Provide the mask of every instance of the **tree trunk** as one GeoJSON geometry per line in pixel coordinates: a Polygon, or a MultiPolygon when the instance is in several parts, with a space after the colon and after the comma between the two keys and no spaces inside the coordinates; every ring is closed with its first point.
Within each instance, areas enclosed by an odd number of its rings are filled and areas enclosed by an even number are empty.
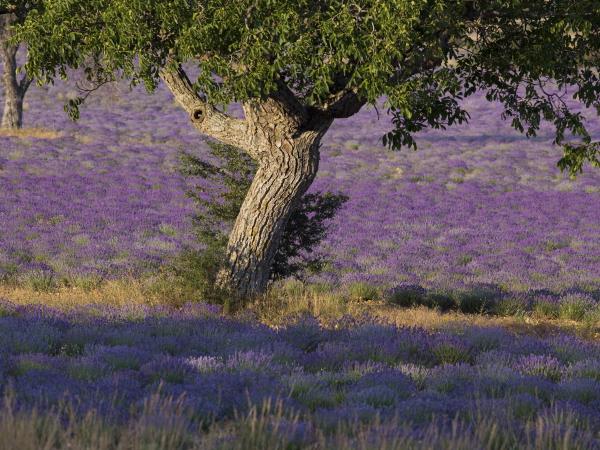
{"type": "Polygon", "coordinates": [[[2,120],[2,128],[17,129],[22,128],[23,118],[23,102],[24,94],[21,90],[17,80],[16,67],[16,54],[17,50],[16,46],[2,46],[2,55],[4,70],[3,75],[5,102],[2,120]]]}
{"type": "Polygon", "coordinates": [[[263,114],[260,119],[251,121],[256,126],[250,127],[251,139],[259,150],[258,169],[231,232],[228,243],[226,267],[220,272],[218,279],[219,287],[227,289],[235,298],[248,298],[264,293],[271,274],[271,266],[292,208],[300,199],[310,186],[318,171],[320,140],[331,124],[331,119],[321,118],[313,121],[314,125],[295,133],[287,126],[277,124],[278,117],[263,114]]]}
{"type": "Polygon", "coordinates": [[[17,64],[16,57],[18,49],[18,45],[13,45],[8,42],[12,35],[11,27],[16,19],[13,13],[0,17],[0,55],[2,59],[3,71],[4,103],[5,101],[4,111],[2,119],[2,128],[17,129],[22,127],[23,119],[23,99],[26,91],[29,85],[29,80],[25,77],[19,82],[17,75],[17,64]]]}
{"type": "Polygon", "coordinates": [[[179,66],[162,70],[160,75],[183,108],[187,111],[194,126],[201,132],[222,142],[245,150],[258,163],[258,170],[242,205],[229,238],[225,266],[217,275],[217,286],[229,292],[234,299],[253,297],[264,292],[270,277],[273,260],[292,209],[312,183],[318,170],[320,141],[336,117],[348,117],[359,110],[362,104],[355,102],[352,94],[345,95],[325,110],[313,108],[302,104],[292,91],[281,82],[279,90],[262,99],[257,99],[243,103],[245,119],[236,119],[217,109],[198,94],[183,69],[179,66]]]}

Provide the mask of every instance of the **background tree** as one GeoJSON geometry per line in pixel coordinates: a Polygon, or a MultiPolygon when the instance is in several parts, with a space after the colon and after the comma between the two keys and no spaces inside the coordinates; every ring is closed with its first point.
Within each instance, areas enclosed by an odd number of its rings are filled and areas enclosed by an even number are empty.
{"type": "MultiPolygon", "coordinates": [[[[565,145],[560,166],[575,173],[588,161],[599,166],[598,145],[587,132],[583,115],[564,100],[569,96],[600,113],[600,84],[597,71],[600,46],[600,6],[597,0],[197,0],[42,0],[43,11],[30,14],[18,34],[29,45],[28,71],[45,82],[57,76],[66,77],[68,67],[84,68],[89,81],[100,83],[119,77],[142,83],[152,92],[162,78],[200,132],[226,144],[242,148],[257,162],[258,169],[229,237],[227,267],[219,274],[220,283],[242,297],[264,291],[277,247],[292,209],[311,184],[318,170],[320,141],[334,120],[353,116],[366,104],[375,105],[383,97],[393,125],[383,142],[393,148],[415,145],[412,134],[427,127],[440,128],[469,120],[460,100],[479,91],[504,105],[504,115],[519,130],[533,137],[544,119],[556,127],[556,143],[565,145]],[[225,106],[236,101],[243,106],[243,119],[226,113],[225,106]],[[198,66],[192,81],[182,66],[187,62],[198,66]]],[[[74,116],[80,101],[76,100],[71,105],[74,116]]]]}
{"type": "Polygon", "coordinates": [[[0,55],[3,67],[3,82],[5,101],[2,123],[3,128],[17,129],[22,127],[23,121],[23,100],[32,80],[25,72],[19,78],[18,71],[17,54],[20,46],[18,42],[13,41],[13,26],[23,22],[31,8],[35,7],[36,1],[0,0],[0,55]]]}

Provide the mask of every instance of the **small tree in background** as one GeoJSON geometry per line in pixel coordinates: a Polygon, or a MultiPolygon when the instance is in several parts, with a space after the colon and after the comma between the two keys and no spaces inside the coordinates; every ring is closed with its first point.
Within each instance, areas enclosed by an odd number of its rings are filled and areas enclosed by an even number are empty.
{"type": "Polygon", "coordinates": [[[0,0],[0,56],[3,67],[3,87],[5,104],[1,124],[2,128],[19,129],[23,124],[23,103],[25,95],[33,79],[20,69],[22,74],[19,78],[19,67],[17,61],[17,55],[20,45],[13,41],[15,25],[24,21],[28,14],[36,4],[36,1],[0,0]]]}
{"type": "MultiPolygon", "coordinates": [[[[194,217],[195,232],[203,248],[200,252],[187,250],[174,267],[179,276],[195,287],[203,298],[211,300],[220,299],[221,293],[217,285],[217,275],[226,262],[226,256],[228,236],[250,187],[257,168],[256,162],[240,149],[213,141],[208,141],[212,162],[188,153],[183,153],[181,160],[181,171],[183,175],[197,181],[196,187],[187,193],[198,205],[198,212],[194,217]]],[[[300,277],[306,272],[318,272],[324,262],[320,256],[314,254],[314,249],[327,234],[326,222],[332,218],[348,199],[346,195],[316,192],[305,194],[294,208],[284,230],[271,267],[271,280],[292,276],[300,277]]]]}
{"type": "Polygon", "coordinates": [[[600,3],[596,0],[86,0],[39,0],[42,6],[18,28],[18,36],[29,45],[28,72],[45,83],[68,73],[67,68],[83,68],[89,79],[101,83],[122,77],[143,84],[152,92],[162,79],[201,134],[244,150],[257,164],[256,173],[228,238],[226,261],[218,282],[237,298],[263,293],[271,276],[274,259],[292,212],[313,181],[318,171],[321,140],[335,121],[353,116],[365,105],[377,105],[383,97],[392,125],[383,142],[392,148],[415,145],[413,134],[426,128],[444,128],[470,119],[460,100],[479,91],[503,105],[503,117],[528,136],[534,136],[544,120],[555,125],[555,143],[564,145],[559,167],[578,173],[587,162],[600,167],[599,146],[586,129],[584,114],[565,101],[566,96],[600,113],[600,3]],[[228,114],[225,107],[234,102],[242,104],[243,119],[228,114]],[[196,64],[195,76],[190,79],[183,65],[196,64]]]}

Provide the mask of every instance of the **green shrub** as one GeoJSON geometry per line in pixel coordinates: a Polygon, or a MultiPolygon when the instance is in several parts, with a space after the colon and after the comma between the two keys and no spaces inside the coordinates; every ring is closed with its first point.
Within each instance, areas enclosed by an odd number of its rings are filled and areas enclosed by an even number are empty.
{"type": "Polygon", "coordinates": [[[194,299],[220,304],[227,304],[230,298],[227,291],[219,288],[216,284],[217,275],[223,263],[224,254],[218,242],[214,244],[206,246],[203,251],[187,249],[175,258],[171,262],[161,273],[158,277],[149,284],[148,291],[149,295],[155,295],[175,305],[184,303],[194,299]]]}
{"type": "Polygon", "coordinates": [[[394,304],[404,307],[408,307],[423,304],[426,293],[425,289],[417,285],[406,284],[402,284],[387,291],[385,295],[386,300],[394,304]]]}
{"type": "MultiPolygon", "coordinates": [[[[196,187],[187,193],[197,205],[197,213],[194,217],[194,228],[199,242],[204,248],[200,250],[187,250],[177,263],[175,272],[182,282],[191,282],[193,288],[199,288],[203,293],[203,297],[222,296],[222,292],[209,293],[214,289],[216,275],[225,262],[225,258],[228,234],[237,216],[257,169],[255,162],[242,151],[234,147],[215,142],[208,141],[212,158],[217,163],[209,162],[187,153],[182,154],[180,171],[187,177],[197,181],[196,187]],[[190,266],[184,267],[187,262],[190,266]]],[[[318,272],[324,263],[321,257],[312,252],[327,234],[326,222],[333,217],[349,198],[341,194],[323,193],[310,193],[304,195],[298,204],[292,211],[284,231],[271,268],[271,278],[275,280],[291,276],[300,277],[304,271],[318,272]]]]}
{"type": "Polygon", "coordinates": [[[551,299],[542,298],[536,300],[533,307],[533,311],[535,316],[543,318],[554,319],[558,319],[560,311],[558,302],[551,299]]]}
{"type": "Polygon", "coordinates": [[[470,361],[471,357],[470,352],[465,348],[447,343],[443,343],[433,348],[432,352],[436,357],[440,364],[456,364],[470,361]]]}
{"type": "Polygon", "coordinates": [[[18,265],[14,263],[4,263],[0,265],[0,284],[11,284],[17,282],[18,269],[18,265]]]}
{"type": "Polygon", "coordinates": [[[588,328],[594,330],[600,327],[600,304],[598,301],[594,306],[586,315],[583,320],[588,328]]]}
{"type": "Polygon", "coordinates": [[[457,308],[457,301],[454,295],[450,293],[443,291],[431,291],[426,294],[424,300],[424,304],[429,307],[438,309],[444,311],[452,310],[457,308]]]}
{"type": "Polygon", "coordinates": [[[355,282],[348,285],[347,289],[350,300],[366,301],[371,300],[377,300],[380,298],[380,294],[378,288],[368,283],[364,282],[355,282]]]}
{"type": "Polygon", "coordinates": [[[525,314],[529,309],[529,301],[525,297],[516,295],[512,295],[499,299],[494,306],[494,313],[495,313],[501,316],[519,316],[525,314]]]}
{"type": "Polygon", "coordinates": [[[53,272],[48,270],[37,270],[28,273],[24,275],[23,284],[33,291],[38,292],[52,292],[56,290],[58,286],[55,276],[53,272]]]}
{"type": "Polygon", "coordinates": [[[321,283],[314,283],[309,285],[308,288],[310,292],[314,295],[319,295],[332,293],[334,290],[334,286],[328,283],[324,282],[319,282],[321,283]]]}
{"type": "Polygon", "coordinates": [[[478,286],[468,290],[457,293],[457,304],[460,311],[464,313],[482,313],[491,312],[495,304],[500,300],[501,296],[499,291],[491,287],[483,286],[478,286]]]}
{"type": "Polygon", "coordinates": [[[594,301],[590,298],[586,296],[571,294],[573,295],[568,295],[560,299],[559,306],[559,318],[569,320],[580,321],[584,319],[588,312],[592,310],[595,305],[594,301]]]}

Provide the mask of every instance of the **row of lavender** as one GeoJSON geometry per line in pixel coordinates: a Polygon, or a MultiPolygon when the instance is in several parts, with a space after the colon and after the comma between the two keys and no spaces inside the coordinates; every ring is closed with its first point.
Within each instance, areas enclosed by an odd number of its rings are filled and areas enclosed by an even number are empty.
{"type": "MultiPolygon", "coordinates": [[[[414,328],[398,328],[370,319],[341,319],[334,327],[325,329],[312,319],[302,319],[277,331],[252,320],[223,318],[213,307],[197,304],[184,306],[181,310],[136,307],[121,309],[93,306],[66,312],[35,306],[16,306],[4,301],[0,305],[0,385],[20,409],[36,405],[45,410],[70,401],[81,418],[85,411],[95,410],[107,420],[123,423],[133,418],[158,391],[159,398],[178,398],[192,424],[220,422],[245,414],[249,407],[278,399],[287,411],[297,411],[297,420],[293,427],[278,429],[300,445],[309,444],[318,432],[333,432],[339,424],[361,422],[373,426],[393,419],[397,425],[392,434],[418,436],[435,419],[440,434],[452,435],[451,423],[458,419],[474,424],[482,420],[492,421],[501,431],[494,439],[510,448],[509,433],[514,445],[535,440],[535,433],[549,433],[568,448],[596,448],[600,443],[600,345],[561,334],[546,338],[518,336],[500,328],[471,328],[451,331],[431,332],[414,328]],[[544,420],[546,427],[530,426],[544,420]]],[[[169,419],[157,416],[154,423],[169,419]]]]}
{"type": "MultiPolygon", "coordinates": [[[[377,143],[389,124],[372,110],[336,124],[325,140],[320,173],[313,190],[342,191],[351,198],[332,225],[330,234],[319,250],[330,263],[314,280],[343,285],[359,281],[385,287],[407,282],[427,288],[462,288],[477,284],[492,285],[508,293],[544,289],[558,293],[575,290],[594,295],[600,285],[600,173],[591,167],[576,180],[570,180],[554,166],[561,152],[550,144],[550,133],[543,132],[540,138],[529,142],[501,122],[499,108],[478,97],[467,101],[474,120],[468,127],[421,134],[419,152],[388,152],[377,143]]],[[[98,94],[84,109],[80,123],[69,123],[61,104],[75,94],[67,85],[33,90],[28,98],[26,116],[29,125],[60,131],[60,137],[48,138],[0,136],[0,278],[32,278],[36,285],[63,280],[72,284],[83,278],[115,277],[152,270],[193,241],[190,231],[191,202],[185,197],[186,183],[177,172],[178,154],[181,150],[203,152],[207,147],[163,88],[152,97],[117,85],[98,94]]],[[[591,129],[600,134],[600,127],[592,122],[591,129]]]]}
{"type": "MultiPolygon", "coordinates": [[[[546,289],[558,292],[574,289],[596,291],[600,285],[600,173],[591,167],[574,181],[556,169],[556,162],[560,156],[560,148],[551,146],[551,134],[544,130],[536,140],[526,140],[500,120],[500,109],[479,97],[466,102],[474,118],[469,126],[443,132],[430,132],[421,136],[419,153],[405,152],[391,154],[382,149],[370,148],[374,143],[359,138],[380,135],[384,128],[380,125],[376,128],[362,116],[344,123],[332,136],[333,144],[362,131],[357,141],[340,150],[330,149],[324,162],[322,175],[317,182],[317,189],[342,189],[351,200],[335,221],[334,230],[322,251],[332,256],[333,277],[343,283],[362,280],[375,284],[407,282],[425,287],[458,287],[475,284],[493,285],[510,292],[546,289]]],[[[600,134],[598,121],[590,124],[596,134],[600,134]]]]}

